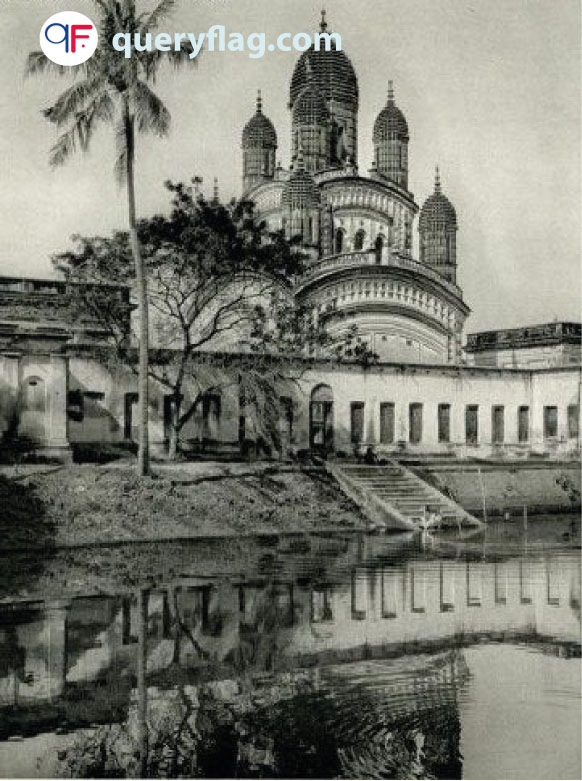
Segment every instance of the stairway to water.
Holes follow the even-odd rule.
[[[422,530],[428,512],[440,515],[440,527],[455,527],[482,526],[483,522],[470,514],[454,501],[401,464],[392,461],[386,465],[371,466],[356,464],[335,464],[327,466],[344,491],[354,499],[374,524],[396,529]]]

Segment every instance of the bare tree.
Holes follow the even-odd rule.
[[[372,357],[353,329],[346,329],[341,337],[331,337],[324,320],[296,302],[293,293],[294,282],[304,271],[306,257],[296,240],[287,240],[281,232],[269,232],[264,223],[257,219],[253,205],[245,200],[224,205],[195,193],[190,185],[167,183],[172,196],[171,214],[141,221],[138,228],[144,250],[149,281],[149,303],[157,347],[151,350],[149,375],[166,390],[171,403],[169,455],[175,458],[183,428],[211,397],[229,390],[257,410],[262,427],[262,438],[279,449],[278,432],[281,387],[297,386],[306,370],[320,357],[368,361]],[[118,282],[126,282],[130,250],[126,234],[118,232],[110,238],[77,238],[77,250],[54,256],[54,264],[72,281],[97,282],[117,274]],[[121,299],[108,294],[105,302],[98,285],[77,285],[77,307],[72,315],[75,319],[89,312],[110,335],[118,356],[129,365],[135,364],[127,347],[127,310]]]

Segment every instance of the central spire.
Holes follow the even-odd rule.
[[[393,82],[394,81],[390,80],[388,81],[388,85],[387,102],[389,103],[393,103],[394,101],[394,95]]]
[[[262,90],[258,89],[257,94],[256,107],[256,111],[258,114],[262,113],[262,98],[261,91]]]
[[[321,13],[320,30],[321,32],[325,32],[327,28],[326,14],[326,10],[322,8]]]
[[[435,184],[434,189],[435,193],[440,194],[441,192],[441,185],[439,167],[437,164],[435,167]]]

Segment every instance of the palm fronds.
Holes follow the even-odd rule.
[[[140,80],[136,82],[133,89],[134,103],[133,108],[137,125],[139,132],[151,132],[161,137],[165,136],[168,132],[170,124],[170,113],[162,101],[149,87],[145,82]]]

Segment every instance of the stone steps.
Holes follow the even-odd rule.
[[[385,507],[387,517],[392,516],[397,524],[407,523],[412,528],[422,528],[426,508],[438,512],[445,525],[482,525],[482,522],[472,516],[450,499],[402,465],[392,463],[385,466],[367,466],[347,464],[340,467],[334,467],[335,471],[348,481],[351,489],[357,491],[368,503]]]

